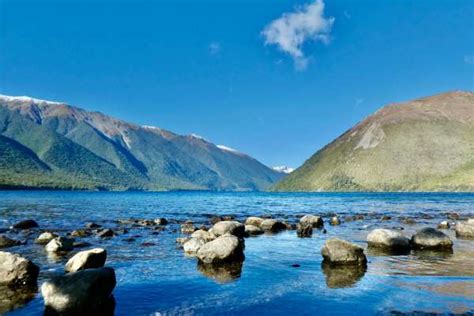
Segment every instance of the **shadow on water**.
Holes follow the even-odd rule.
[[[86,315],[93,316],[91,315],[112,316],[115,314],[115,310],[116,302],[114,296],[110,295],[107,299],[91,306],[87,306],[80,308],[73,308],[63,311],[59,312],[47,306],[45,307],[44,311],[43,316],[62,316],[66,315],[71,316],[81,316]]]
[[[36,287],[27,288],[23,289],[13,289],[6,286],[0,286],[0,316],[7,312],[13,310],[26,304],[34,299],[37,291]]]
[[[395,256],[402,256],[410,254],[410,249],[404,248],[406,249],[388,249],[376,247],[370,247],[370,245],[367,249],[367,254],[370,256],[376,257]]]
[[[353,265],[345,265],[335,266],[322,262],[321,267],[326,279],[326,283],[327,287],[335,289],[340,288],[347,288],[355,286],[364,276],[367,270],[367,266]]]
[[[212,279],[218,283],[227,283],[232,282],[239,278],[240,278],[242,270],[243,265],[243,261],[237,261],[239,262],[226,263],[217,265],[198,263],[197,268],[203,275],[211,279]]]

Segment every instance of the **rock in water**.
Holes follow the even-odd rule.
[[[77,253],[71,258],[70,258],[66,264],[65,269],[68,272],[75,272],[81,270],[95,268],[99,268],[104,266],[107,256],[106,250],[102,248],[94,248],[94,249],[82,251]]]
[[[73,250],[73,244],[74,240],[64,237],[57,237],[50,241],[45,247],[46,251],[51,252],[58,252],[69,251]]]
[[[213,240],[217,237],[211,232],[200,229],[191,234],[190,238],[196,238],[204,240],[206,242],[208,242]]]
[[[263,234],[265,232],[262,229],[254,225],[245,225],[245,233],[249,235],[250,236],[254,236]]]
[[[324,226],[324,223],[321,217],[320,216],[310,215],[304,215],[300,220],[300,224],[307,225],[312,225],[313,228],[320,228]]]
[[[456,236],[462,238],[470,238],[468,239],[474,238],[474,219],[470,219],[464,222],[457,222],[455,228],[456,232]]]
[[[183,244],[183,248],[186,254],[191,256],[195,256],[199,249],[207,242],[202,239],[198,238],[191,238]]]
[[[104,238],[108,237],[112,237],[116,235],[115,234],[113,230],[106,228],[107,229],[102,229],[98,231],[97,232],[97,236]]]
[[[191,234],[198,229],[194,226],[192,222],[187,222],[181,225],[181,232],[184,234]]]
[[[260,227],[263,231],[267,232],[276,233],[287,229],[287,226],[283,223],[274,219],[266,219],[261,222]]]
[[[449,222],[445,220],[445,221],[440,222],[438,225],[438,229],[449,229],[450,227],[450,226]]]
[[[367,236],[367,241],[369,246],[372,247],[383,248],[389,250],[397,251],[401,251],[406,250],[410,248],[410,240],[404,236],[398,231],[386,229],[373,229]]]
[[[7,248],[19,245],[21,244],[21,242],[10,238],[6,236],[2,235],[0,235],[0,248]]]
[[[40,227],[39,226],[36,221],[35,221],[31,219],[27,219],[29,220],[24,220],[17,223],[12,226],[13,229],[22,229],[20,230],[34,228]]]
[[[35,243],[39,244],[44,245],[48,244],[50,241],[57,237],[59,237],[55,234],[50,232],[44,232],[38,236],[35,241]]]
[[[106,267],[105,268],[89,269],[79,271],[55,277],[44,283],[41,287],[41,293],[44,299],[45,307],[45,315],[55,315],[113,315],[114,311],[114,301],[112,296],[112,292],[116,284],[116,279],[114,269]]]
[[[39,272],[39,268],[29,260],[16,254],[5,252],[0,251],[0,285],[6,285],[14,288],[18,287],[31,286],[36,286],[37,279]]]
[[[325,263],[333,265],[366,265],[367,261],[366,257],[362,248],[356,245],[343,240],[333,238],[326,241],[324,246],[321,251]]]
[[[235,221],[219,221],[221,222],[217,222],[211,229],[210,232],[214,234],[216,236],[221,236],[229,233],[233,235],[238,237],[243,238],[245,234],[245,226],[239,222]]]
[[[245,225],[252,225],[257,227],[261,227],[260,226],[264,219],[259,217],[248,217],[245,222]]]
[[[441,250],[452,250],[453,243],[447,235],[440,231],[436,229],[432,228],[424,228],[415,233],[412,237],[411,241],[413,248],[418,249]]]
[[[338,216],[333,216],[330,220],[330,224],[334,226],[340,225],[341,221],[340,223],[340,220]]]
[[[216,239],[201,246],[197,253],[198,259],[203,263],[212,264],[216,264],[235,261],[242,261],[244,258],[243,250],[244,248],[243,241],[235,236],[230,234],[226,234],[217,238]]]
[[[313,227],[312,225],[307,223],[303,224],[299,223],[301,224],[297,224],[297,236],[302,238],[307,237],[311,237],[313,232]]]

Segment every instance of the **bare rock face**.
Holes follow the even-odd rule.
[[[106,250],[102,248],[96,248],[92,249],[79,252],[69,259],[64,269],[68,272],[74,272],[86,269],[97,268],[103,267],[105,263],[107,256]]]
[[[287,229],[287,226],[283,223],[274,219],[266,219],[261,222],[260,227],[263,231],[267,232],[276,233]]]
[[[186,255],[191,256],[195,256],[200,248],[206,243],[206,241],[202,239],[198,238],[191,238],[183,244],[183,249]]]
[[[32,286],[36,286],[37,279],[39,272],[39,268],[29,260],[16,254],[5,252],[0,251],[0,285],[4,285],[9,286],[15,288],[19,287]]]
[[[462,238],[467,238],[471,239],[474,238],[474,219],[470,219],[464,222],[457,222],[455,228],[456,232],[456,236]]]
[[[453,243],[447,235],[440,231],[436,229],[432,228],[424,228],[415,233],[412,237],[411,242],[414,249],[444,250],[452,250]]]
[[[297,223],[297,236],[301,238],[310,237],[311,237],[313,232],[313,228],[312,224],[307,223],[303,224],[299,223],[298,225]]]
[[[304,215],[300,220],[300,224],[307,225],[312,225],[313,228],[322,228],[324,225],[323,219],[319,216],[311,215]]]
[[[50,241],[57,237],[59,237],[55,234],[50,232],[44,232],[38,236],[35,241],[35,243],[39,244],[44,245],[48,244]]]
[[[252,225],[257,227],[261,227],[260,226],[264,219],[259,217],[248,217],[245,222],[245,225]]]
[[[229,234],[224,235],[219,237],[212,241],[207,243],[200,247],[197,253],[197,257],[202,263],[211,264],[217,264],[236,261],[242,261],[244,258],[243,250],[244,248],[243,241],[237,237],[233,235]]]
[[[356,245],[343,240],[333,238],[326,241],[324,246],[321,251],[323,257],[326,264],[337,265],[366,265],[367,261],[366,257],[362,248]]]
[[[398,251],[406,250],[410,248],[410,240],[406,237],[402,235],[399,231],[386,229],[373,229],[367,236],[367,240],[369,247],[383,248],[384,249]]]
[[[221,236],[227,234],[231,234],[238,237],[243,238],[245,235],[245,226],[241,223],[237,221],[221,221],[214,224],[215,225],[211,228],[210,232],[216,236]]]
[[[7,248],[19,245],[21,244],[21,242],[17,240],[12,239],[4,235],[0,235],[0,248]]]
[[[263,234],[265,232],[262,229],[254,225],[245,225],[245,233],[249,235],[250,236],[254,236]]]
[[[74,240],[64,237],[57,237],[52,240],[45,246],[45,250],[48,252],[64,252],[73,250],[73,244]]]
[[[112,292],[116,284],[116,279],[114,269],[105,267],[106,268],[88,269],[55,277],[44,283],[41,287],[41,293],[44,299],[45,307],[45,315],[113,315],[115,306]]]

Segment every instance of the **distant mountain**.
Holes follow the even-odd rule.
[[[299,168],[279,182],[273,189],[277,191],[474,191],[474,94],[470,92],[450,92],[405,103],[389,105],[381,109],[349,130],[316,153]]]
[[[237,191],[264,190],[280,179],[282,175],[247,155],[223,146],[217,146],[197,135],[182,136],[153,126],[140,126],[110,117],[98,112],[91,112],[59,102],[53,102],[24,97],[13,97],[0,95],[0,187],[23,187],[79,189],[130,190],[222,190]]]
[[[274,170],[281,173],[288,174],[294,171],[294,168],[289,167],[285,166],[277,166],[273,167],[273,169]]]

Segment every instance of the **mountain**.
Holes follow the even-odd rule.
[[[197,135],[179,135],[157,127],[136,125],[95,112],[90,112],[63,103],[47,101],[26,97],[13,97],[0,95],[0,187],[24,187],[78,189],[129,190],[213,190],[236,191],[264,190],[280,179],[282,175],[247,155],[221,145],[217,146]]]
[[[294,168],[293,168],[286,166],[277,166],[273,167],[273,169],[274,170],[281,173],[288,174],[294,171]]]
[[[272,188],[276,191],[474,191],[474,93],[455,91],[415,100],[406,103],[392,104],[384,107],[362,121],[317,152],[300,167]]]

